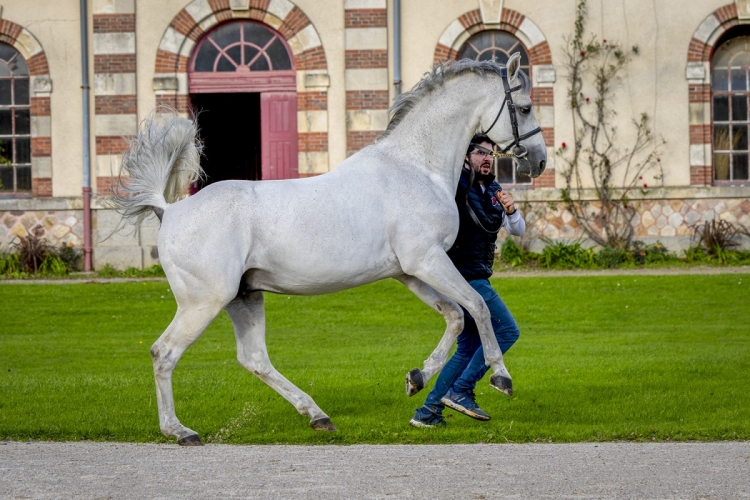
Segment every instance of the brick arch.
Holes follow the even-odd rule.
[[[549,164],[543,175],[533,180],[533,187],[538,188],[555,188],[554,157],[554,99],[553,84],[556,78],[549,45],[546,38],[536,24],[524,15],[514,10],[503,8],[499,22],[484,22],[481,9],[469,11],[453,21],[440,36],[433,58],[435,63],[442,61],[455,59],[461,46],[474,34],[487,30],[501,30],[509,32],[521,41],[529,56],[534,85],[531,91],[537,117],[543,129],[542,133],[547,147]]]
[[[165,31],[158,47],[155,68],[154,88],[158,104],[168,105],[183,113],[188,113],[190,104],[187,85],[188,63],[190,55],[200,39],[214,27],[226,21],[251,19],[262,22],[280,33],[291,49],[297,74],[298,142],[300,176],[319,172],[321,164],[328,165],[328,115],[327,94],[329,79],[325,53],[319,34],[308,17],[298,6],[287,0],[254,0],[234,1],[224,0],[193,0],[176,15]]]
[[[51,137],[51,115],[50,96],[52,88],[47,59],[46,55],[41,45],[34,35],[21,26],[7,20],[0,20],[0,40],[14,47],[25,58],[30,74],[30,115],[32,124],[31,133],[32,189],[32,197],[52,197]]]
[[[711,58],[722,35],[732,28],[739,25],[738,12],[735,2],[714,10],[702,21],[693,34],[688,47],[686,76],[689,88],[690,164],[690,184],[694,186],[712,185],[713,181],[713,171],[711,131],[712,127],[711,112]]]

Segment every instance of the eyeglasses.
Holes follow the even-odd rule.
[[[476,146],[475,150],[470,154],[476,154],[476,155],[485,157],[490,156],[494,156],[494,152],[480,146]]]

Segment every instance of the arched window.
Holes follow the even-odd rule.
[[[512,53],[519,52],[521,56],[521,69],[530,76],[530,67],[528,54],[521,42],[510,33],[499,30],[486,30],[471,36],[462,46],[458,52],[458,59],[467,58],[480,61],[485,60],[493,60],[501,64],[506,64]],[[494,169],[497,180],[502,184],[531,184],[531,177],[518,175],[513,167],[513,161],[509,158],[500,158],[495,161]]]
[[[29,76],[29,72],[25,59],[15,48],[0,41],[0,194],[29,193],[32,188],[31,161],[31,143]]]
[[[748,159],[750,151],[748,137],[748,127],[750,123],[748,111],[748,98],[750,94],[750,83],[747,79],[750,75],[750,36],[739,36],[730,39],[719,46],[713,57],[712,66],[712,114],[714,165],[714,181],[719,183],[748,180]]]

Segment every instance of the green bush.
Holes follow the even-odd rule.
[[[635,261],[631,252],[625,249],[604,247],[596,255],[595,259],[597,264],[605,268],[615,268],[625,264],[629,264]]]
[[[561,242],[553,243],[547,239],[543,239],[548,244],[543,250],[538,261],[540,266],[546,268],[569,269],[590,267],[594,262],[595,253],[593,249],[584,249],[581,245],[580,240],[570,243]]]
[[[109,264],[105,264],[97,273],[98,277],[105,278],[132,278],[155,277],[166,277],[161,264],[156,264],[144,269],[139,269],[135,267],[130,267],[123,271],[121,271]]]
[[[513,238],[507,238],[502,245],[500,259],[507,264],[514,267],[525,264],[529,260],[527,251],[526,253],[522,248],[518,246]]]

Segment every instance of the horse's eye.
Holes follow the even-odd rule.
[[[526,106],[524,107],[520,107],[519,110],[521,113],[526,114],[530,113],[531,109],[531,107],[530,106]]]

